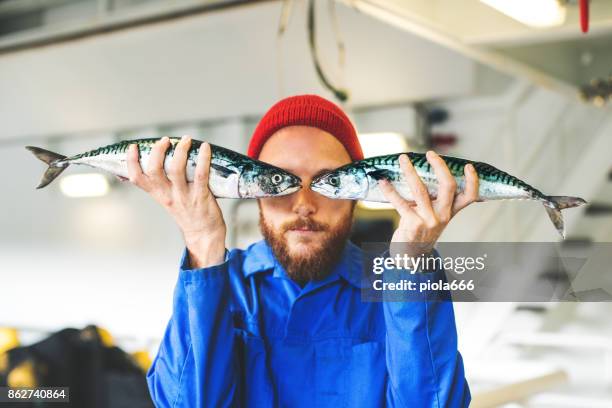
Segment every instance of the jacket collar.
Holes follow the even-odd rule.
[[[243,272],[246,278],[254,274],[273,270],[272,276],[276,277],[283,277],[288,279],[283,267],[279,264],[274,255],[271,248],[265,240],[260,240],[247,248],[243,266]],[[324,279],[325,283],[331,281],[339,277],[342,278],[357,288],[362,288],[362,276],[363,254],[361,249],[349,241],[345,246],[340,260],[328,277]]]
[[[261,240],[254,243],[245,250],[245,256],[243,266],[243,272],[246,278],[253,274],[273,269],[277,263],[270,247],[265,240]]]

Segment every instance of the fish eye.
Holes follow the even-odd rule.
[[[279,184],[282,180],[283,179],[281,175],[279,174],[274,174],[271,179],[274,184]]]
[[[328,179],[329,184],[333,186],[334,187],[339,187],[340,183],[340,180],[338,176],[330,176]]]

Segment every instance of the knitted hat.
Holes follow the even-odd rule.
[[[316,95],[299,95],[286,98],[278,102],[270,108],[260,121],[253,134],[248,148],[247,155],[252,158],[258,158],[264,144],[276,131],[289,126],[309,126],[321,129],[331,134],[344,146],[352,160],[361,160],[364,156],[355,129],[346,114],[336,105],[330,101]]]

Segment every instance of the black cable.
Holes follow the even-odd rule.
[[[309,43],[312,57],[316,72],[323,85],[333,93],[337,99],[344,102],[348,100],[348,91],[345,89],[339,89],[331,84],[325,75],[321,67],[317,56],[317,52],[315,31],[315,0],[309,0],[308,11],[308,27]]]

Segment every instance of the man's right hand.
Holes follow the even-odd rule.
[[[202,268],[222,263],[225,256],[225,246],[226,228],[220,208],[208,185],[211,156],[211,149],[209,143],[201,143],[193,183],[188,183],[186,177],[186,168],[191,141],[190,137],[184,135],[175,149],[166,175],[164,168],[165,153],[170,145],[169,137],[165,137],[156,142],[151,151],[150,157],[145,170],[141,169],[137,145],[133,144],[129,146],[127,157],[129,180],[150,195],[169,212],[181,230],[189,253],[190,268]]]

